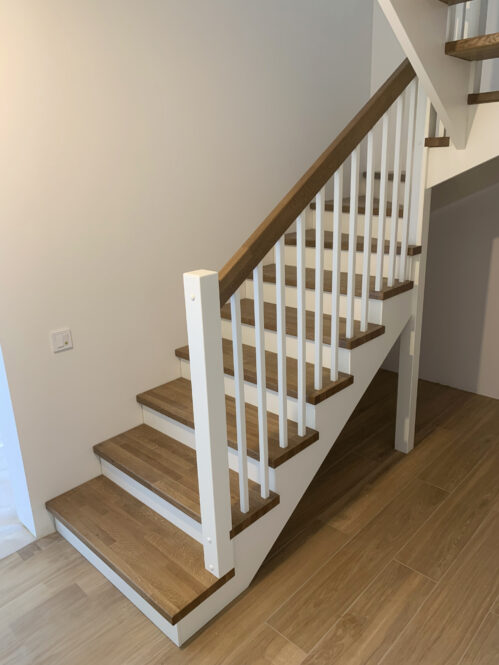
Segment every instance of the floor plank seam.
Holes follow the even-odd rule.
[[[272,613],[266,618],[266,622],[270,620],[274,615],[278,613],[280,609],[296,595],[301,589],[305,587],[307,583],[333,559],[338,553],[342,551],[345,546],[352,540],[354,536],[347,539],[337,550],[324,560],[321,566],[314,570],[309,577],[307,577],[306,581],[301,584],[295,588],[288,598],[285,599],[279,606],[272,610]],[[334,528],[326,523],[324,523],[324,527],[335,530]]]
[[[473,644],[475,639],[480,632],[482,627],[493,612],[489,611],[485,615],[483,619],[480,623],[475,632],[471,637],[468,644],[459,660],[455,665],[461,665],[467,654],[470,650]]]
[[[439,580],[437,580],[424,573],[421,571],[414,568],[410,566],[406,563],[399,560],[396,555],[393,560],[395,562],[401,565],[410,570],[414,573],[423,577],[434,584],[438,584]],[[408,542],[410,542],[410,538]]]
[[[304,650],[283,634],[276,628],[273,626],[271,626],[266,620],[262,623],[282,638],[289,644],[293,646],[293,648],[297,649],[301,652],[303,653],[303,658],[305,659],[306,658],[308,654]]]

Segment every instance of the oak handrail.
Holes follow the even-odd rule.
[[[415,77],[415,72],[407,58],[369,100],[366,104],[329,146],[226,264],[219,273],[220,304],[224,305],[285,232],[351,153]]]

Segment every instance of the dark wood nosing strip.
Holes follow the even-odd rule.
[[[445,54],[469,61],[480,61],[499,57],[499,32],[448,42],[445,45]]]
[[[427,137],[425,140],[425,147],[433,148],[440,147],[450,147],[450,137]]]
[[[499,102],[499,91],[491,91],[489,92],[474,93],[468,95],[468,105],[487,103]]]

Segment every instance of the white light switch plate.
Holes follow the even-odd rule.
[[[59,329],[61,330],[52,331],[50,335],[52,348],[53,352],[56,353],[63,351],[73,349],[73,344],[71,330],[69,329]]]

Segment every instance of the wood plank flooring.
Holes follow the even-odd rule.
[[[143,424],[95,446],[93,452],[177,508],[196,521],[201,523],[201,517],[196,456],[195,451],[172,438],[147,425]],[[243,514],[240,509],[239,478],[237,473],[230,469],[229,474],[230,485],[232,522],[231,537],[235,536],[279,503],[279,496],[271,491],[268,499],[262,499],[258,483],[248,480],[249,511]]]
[[[415,452],[407,457],[393,450],[395,419],[396,377],[387,371],[378,373],[249,589],[181,650],[176,648],[87,562],[57,535],[48,536],[0,562],[0,664],[5,665],[150,665],[412,665],[491,665],[499,661],[499,506],[492,477],[498,477],[499,401],[420,381]],[[299,601],[305,601],[308,613],[295,631],[290,629],[295,613],[303,614]]]

